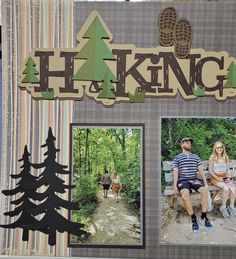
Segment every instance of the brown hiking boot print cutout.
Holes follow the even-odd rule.
[[[180,19],[177,23],[174,32],[174,36],[175,40],[174,44],[175,48],[174,50],[176,57],[180,58],[181,59],[186,58],[189,54],[191,46],[192,36],[192,28],[190,24],[187,20],[184,19]]]
[[[176,25],[177,19],[177,13],[175,9],[171,7],[167,7],[169,8],[164,9],[159,16],[159,28],[160,36],[159,41],[161,45],[166,47],[171,46],[174,44],[174,30]]]

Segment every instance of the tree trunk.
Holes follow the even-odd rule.
[[[89,143],[89,135],[90,129],[86,129],[86,135],[85,150],[85,163],[84,168],[85,166],[84,171],[86,175],[87,173],[89,168],[88,167],[88,159]]]
[[[29,237],[29,230],[27,229],[23,229],[22,241],[28,241]]]
[[[126,142],[125,144],[126,137],[126,133],[125,129],[122,129],[122,145],[123,159],[126,159],[126,144],[125,146]]]
[[[79,149],[79,166],[78,164],[79,168],[79,172],[81,172],[82,166],[82,161],[81,146],[81,130],[79,130],[78,144],[79,146],[78,151]]]
[[[49,232],[49,236],[48,243],[50,246],[54,246],[56,243],[56,229],[52,228],[50,228]]]
[[[168,134],[169,138],[169,144],[171,147],[173,143],[172,132],[172,124],[171,119],[167,119]]]

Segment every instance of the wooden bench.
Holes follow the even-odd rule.
[[[173,161],[163,161],[162,167],[162,171],[165,175],[165,182],[166,186],[164,191],[164,195],[167,203],[168,203],[171,208],[176,209],[178,205],[177,202],[177,196],[178,195],[174,194],[173,187]],[[211,184],[210,180],[211,176],[209,172],[208,171],[208,165],[209,161],[202,161],[203,166],[206,178],[209,188],[208,188],[211,194],[212,199],[213,203],[216,196],[220,190],[221,189]],[[230,160],[229,163],[229,168],[231,175],[232,179],[236,185],[236,160]],[[201,175],[199,173],[199,179],[201,179]]]

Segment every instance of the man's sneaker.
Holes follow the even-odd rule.
[[[236,216],[236,208],[234,207],[228,206],[227,210],[229,215],[232,216]]]
[[[226,206],[224,209],[222,206],[219,208],[223,216],[223,217],[227,218],[225,217],[230,217],[229,213],[228,212]]]
[[[192,221],[192,228],[193,232],[197,232],[199,230],[199,226],[197,222],[198,221]]]
[[[201,216],[199,220],[206,228],[211,228],[212,226],[211,222],[210,221],[207,217],[203,218],[202,220]]]

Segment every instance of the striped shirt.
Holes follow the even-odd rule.
[[[179,173],[179,175],[178,180],[191,179],[196,179],[197,177],[198,165],[199,167],[202,163],[198,155],[190,153],[186,154],[182,153],[176,156],[175,157],[173,163],[173,168],[177,168]]]

